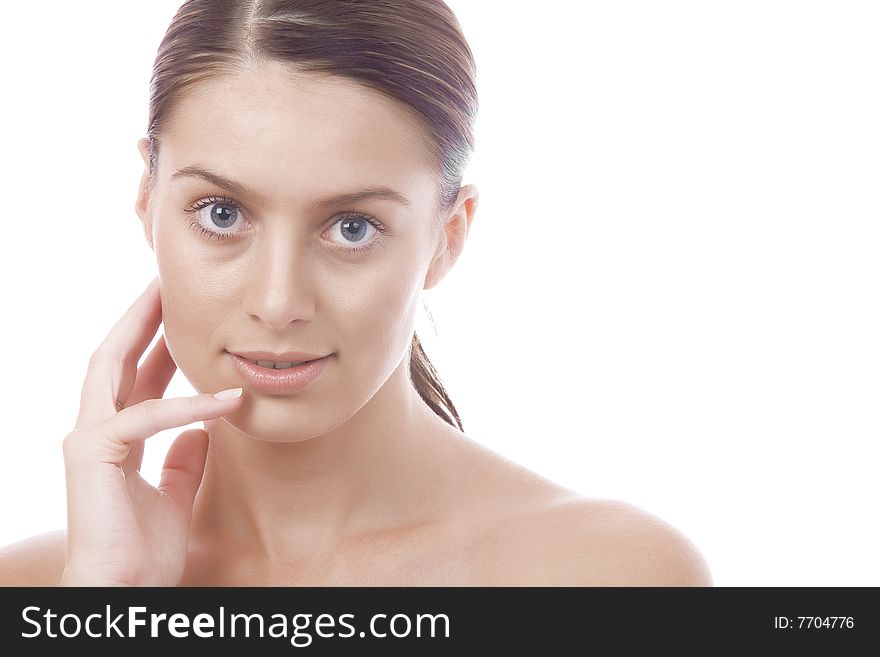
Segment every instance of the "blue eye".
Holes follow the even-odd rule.
[[[371,240],[371,236],[384,231],[380,229],[381,224],[377,224],[370,221],[370,217],[357,213],[346,212],[331,226],[331,231],[340,235],[344,242],[340,244],[334,240],[334,244],[346,250],[358,252],[372,248],[377,240]],[[367,236],[366,241],[363,237],[372,231],[372,235]]]
[[[244,212],[242,205],[233,199],[223,196],[212,196],[198,201],[184,211],[191,216],[188,223],[192,229],[209,239],[216,240],[224,240],[235,236],[238,231],[220,231],[216,228],[230,228]],[[384,242],[383,236],[389,232],[383,224],[371,216],[359,212],[347,211],[340,214],[331,227],[331,231],[339,225],[342,242],[332,239],[332,245],[346,253],[360,254],[379,246]],[[203,219],[201,209],[210,208],[209,217]],[[371,231],[379,237],[373,239],[363,237]]]
[[[234,236],[234,232],[225,231],[221,232],[205,226],[200,220],[201,210],[207,207],[212,207],[210,214],[210,222],[213,227],[226,228],[234,224],[239,214],[243,214],[243,209],[239,203],[227,197],[219,197],[213,196],[198,201],[184,211],[192,216],[189,221],[191,227],[210,239],[223,240]]]

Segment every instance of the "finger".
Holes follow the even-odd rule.
[[[137,440],[130,444],[128,454],[121,464],[123,471],[127,477],[135,472],[139,472],[143,462],[145,440]]]
[[[193,503],[203,475],[208,446],[208,434],[204,430],[195,429],[183,432],[175,439],[166,456],[158,488],[158,492],[168,494],[180,508],[188,513],[187,518],[191,518]]]
[[[115,403],[121,390],[127,396],[130,392],[136,376],[138,361],[158,329],[162,317],[158,278],[154,278],[146,289],[117,322],[91,357],[82,390],[79,414],[75,428],[88,427],[112,416],[118,411]]]
[[[126,407],[140,403],[145,400],[162,398],[177,369],[177,365],[172,358],[168,349],[164,333],[159,338],[147,357],[137,370],[137,376],[134,386],[126,397],[120,397],[119,401],[123,402]]]
[[[137,369],[137,377],[134,387],[128,397],[119,399],[128,407],[142,402],[147,399],[158,399],[163,397],[169,383],[177,369],[177,365],[171,357],[163,334],[159,338],[142,365]],[[141,469],[144,449],[144,441],[137,441],[131,444],[129,455],[122,464],[123,470],[128,474]]]
[[[137,441],[146,439],[164,430],[219,417],[236,409],[242,403],[242,397],[220,401],[210,394],[205,393],[190,397],[182,397],[167,399],[150,399],[124,409],[110,418],[89,427],[73,431],[64,440],[65,461],[73,468],[78,464],[110,463],[120,466],[128,456],[131,444]]]

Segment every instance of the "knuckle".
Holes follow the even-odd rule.
[[[89,358],[88,365],[89,369],[93,369],[100,361],[102,357],[101,352],[101,347],[100,347],[92,353]]]
[[[153,434],[158,433],[160,429],[158,422],[158,401],[154,399],[149,399],[142,402],[143,413],[148,427]]]
[[[93,352],[90,357],[89,364],[96,364],[100,362],[105,358],[107,351],[107,344],[105,339]]]
[[[198,398],[190,396],[188,399],[187,409],[191,421],[195,421],[200,420]]]
[[[127,354],[117,355],[113,354],[115,350],[112,345],[105,341],[93,351],[89,359],[89,369],[105,363],[109,361],[124,367],[127,359]]]
[[[62,453],[65,462],[70,462],[76,459],[82,458],[87,441],[87,436],[83,429],[75,429],[66,435],[62,442]]]
[[[62,441],[62,452],[66,455],[73,451],[76,443],[78,439],[77,434],[78,432],[75,430],[66,435]]]

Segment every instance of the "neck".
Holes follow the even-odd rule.
[[[431,498],[431,492],[441,488],[431,484],[448,475],[449,447],[464,435],[435,414],[420,397],[408,379],[405,358],[382,387],[358,412],[330,431],[299,442],[270,442],[244,432],[221,418],[204,423],[210,438],[204,475],[194,506],[191,536],[240,550],[259,558],[271,558],[276,555],[316,554],[351,538],[377,531],[425,522],[430,515],[442,513],[442,500]]]

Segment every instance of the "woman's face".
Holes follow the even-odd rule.
[[[253,436],[270,441],[300,441],[326,432],[350,418],[373,397],[408,354],[418,302],[438,246],[432,226],[436,191],[415,119],[386,99],[342,78],[293,77],[283,65],[266,65],[253,71],[210,81],[179,102],[161,140],[153,193],[141,219],[158,261],[165,337],[175,362],[197,391],[205,393],[244,385],[245,402],[227,421]],[[331,355],[317,381],[294,394],[269,394],[250,388],[235,367],[229,351],[297,351]],[[409,205],[379,195],[352,202],[331,197],[378,187],[389,187],[407,200]],[[245,191],[179,171],[205,170],[238,183]]]

